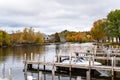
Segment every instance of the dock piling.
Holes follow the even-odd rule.
[[[2,79],[6,78],[5,77],[5,63],[3,63],[2,66]]]
[[[25,62],[27,58],[26,55],[27,54],[24,54],[24,58]]]
[[[43,65],[44,71],[46,69],[45,66],[46,65]],[[44,64],[46,62],[45,59],[45,55],[44,58]]]
[[[38,80],[42,80],[42,72],[40,70],[38,73]]]
[[[31,53],[31,57],[30,59],[32,62],[33,58],[33,53]]]
[[[10,68],[9,71],[9,80],[12,80],[12,68]]]
[[[52,66],[52,80],[54,80],[55,72],[55,68],[54,59],[53,57]]]
[[[91,56],[89,56],[89,67],[87,73],[87,80],[90,80],[90,76],[91,70]]]
[[[87,79],[85,80],[90,80],[90,71],[88,71],[90,70],[86,71],[86,77]]]

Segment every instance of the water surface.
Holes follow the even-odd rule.
[[[12,80],[25,80],[24,73],[23,71],[24,65],[22,61],[24,60],[24,54],[28,55],[27,56],[27,60],[28,59],[30,58],[30,54],[33,53],[34,59],[36,60],[38,59],[38,55],[41,55],[39,56],[41,61],[44,60],[44,55],[46,59],[46,61],[50,62],[54,59],[53,58],[55,59],[55,54],[61,53],[62,54],[67,54],[72,53],[76,51],[83,51],[83,46],[88,47],[89,47],[93,44],[91,43],[81,43],[83,44],[77,43],[66,43],[62,44],[52,44],[48,45],[34,46],[14,47],[4,48],[0,48],[0,78],[2,75],[2,70],[1,72],[2,67],[1,67],[3,62],[4,64],[5,62],[6,67],[5,74],[6,72],[6,77],[8,77],[8,69],[11,68],[12,68]],[[64,75],[60,74],[55,76],[55,80],[75,80],[81,76]],[[51,80],[52,78],[51,73],[42,73],[42,80]],[[28,72],[28,75],[32,75],[35,79],[36,78],[38,77],[38,73],[34,73]],[[85,77],[82,77],[82,80],[85,80]],[[96,79],[92,79],[95,80],[99,80],[98,78]],[[50,67],[47,68],[50,69]],[[104,80],[106,79],[101,79]]]

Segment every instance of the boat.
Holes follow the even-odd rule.
[[[76,65],[84,67],[93,66],[101,66],[102,64],[102,63],[95,61],[91,61],[93,60],[89,61],[89,56],[86,57],[78,57],[72,58],[74,57],[70,58],[65,58],[61,60],[61,64],[62,63],[66,65],[67,64]],[[86,75],[86,71],[88,71],[88,69],[75,68],[71,68],[71,71],[76,74],[79,74]],[[58,66],[57,69],[59,71],[69,72],[70,68],[66,67],[62,67]],[[93,74],[97,75],[100,75],[100,73],[96,70],[91,70],[91,74],[95,75]]]
[[[63,59],[62,62],[62,63],[69,64],[76,64],[82,66],[90,66],[88,65],[93,66],[98,66],[102,65],[102,63],[94,61],[89,61],[89,59],[87,58],[80,57],[78,58],[71,58],[71,60],[68,58]]]

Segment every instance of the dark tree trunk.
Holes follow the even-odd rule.
[[[110,37],[108,37],[108,42],[110,42]]]
[[[120,36],[119,38],[119,44],[120,42]]]
[[[119,43],[119,40],[118,39],[120,38],[116,37],[116,43]]]
[[[113,36],[111,39],[112,39],[112,44],[114,41]]]

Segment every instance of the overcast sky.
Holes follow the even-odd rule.
[[[57,32],[60,32],[64,30],[75,31],[88,31],[90,30],[92,26],[94,21],[103,18],[105,18],[109,12],[116,9],[120,9],[120,0],[0,0],[0,29],[4,30],[10,33],[10,32],[24,29],[24,27],[34,27],[32,28],[36,31],[39,31],[43,33],[50,34]]]

